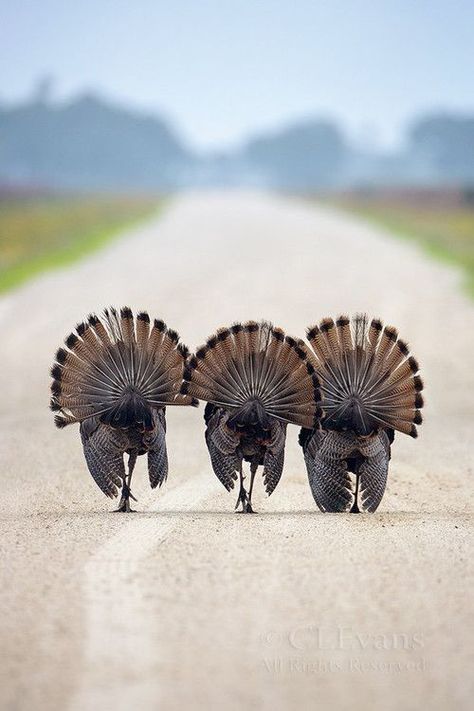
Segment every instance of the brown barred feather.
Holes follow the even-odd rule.
[[[113,308],[107,309],[101,318],[92,313],[66,340],[64,348],[59,349],[51,373],[53,378],[51,407],[56,413],[56,423],[60,427],[95,416],[106,424],[123,428],[141,422],[151,423],[153,410],[168,405],[192,405],[192,398],[179,393],[182,380],[187,349],[179,344],[176,332],[168,330],[164,322],[156,321],[151,329],[149,316],[142,311],[135,320],[132,312],[127,306],[118,311]]]
[[[266,414],[279,420],[313,428],[317,422],[319,397],[318,382],[313,383],[313,374],[306,369],[309,353],[303,342],[285,336],[284,332],[267,322],[250,321],[243,324],[235,324],[228,329],[219,329],[188,361],[185,373],[183,391],[198,398],[236,413],[247,407],[249,402],[258,401]]]
[[[340,316],[335,323],[328,317],[318,325],[308,329],[308,339],[313,349],[315,357],[312,361],[321,384],[322,404],[325,414],[324,425],[328,428],[341,431],[348,430],[365,437],[380,428],[391,428],[416,437],[416,424],[421,424],[420,409],[423,405],[423,398],[419,393],[424,387],[418,375],[419,364],[409,353],[407,344],[398,337],[398,331],[389,325],[384,328],[378,319],[373,319],[368,327],[368,317],[364,314],[359,314],[350,321],[346,316]]]

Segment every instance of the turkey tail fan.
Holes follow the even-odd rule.
[[[179,341],[178,334],[167,327],[163,321],[156,320],[152,323],[148,314],[142,311],[135,317],[128,306],[118,311],[114,308],[106,309],[101,317],[92,314],[65,339],[65,346],[57,351],[54,364],[51,370],[52,382],[51,409],[57,413],[55,420],[57,426],[61,427],[96,416],[103,422],[114,427],[125,428],[133,424],[141,424],[145,430],[153,429],[153,409],[170,405],[185,405],[196,404],[191,397],[180,394],[184,365],[189,352]]]
[[[322,404],[325,413],[324,426],[329,429],[354,431],[358,435],[367,435],[380,428],[391,428],[416,438],[418,425],[423,421],[420,411],[423,405],[422,381],[418,374],[419,364],[410,354],[406,342],[399,338],[397,330],[389,326],[384,327],[380,320],[374,319],[369,323],[367,315],[359,314],[351,319],[343,314],[335,321],[327,317],[318,325],[308,328],[307,336],[315,355],[315,369],[321,384]]]
[[[250,321],[243,324],[237,323],[228,328],[221,328],[187,360],[181,392],[226,409],[245,420],[255,418],[261,423],[269,417],[306,427],[316,428],[321,417],[319,382],[310,359],[310,353],[304,343],[285,335],[282,330],[265,321],[260,322]]]

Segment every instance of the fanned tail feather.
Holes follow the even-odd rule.
[[[65,339],[65,346],[57,351],[54,365],[51,370],[53,381],[51,387],[51,409],[57,413],[55,418],[56,426],[61,427],[96,416],[103,422],[114,427],[127,427],[133,424],[142,424],[145,429],[153,428],[153,408],[163,407],[167,405],[184,405],[195,404],[192,397],[180,394],[184,365],[189,353],[185,346],[179,343],[178,334],[167,327],[163,321],[155,320],[152,325],[147,312],[140,312],[135,318],[130,308],[125,307],[118,311],[114,308],[106,309],[102,317],[92,314]]]
[[[360,435],[367,435],[380,428],[390,428],[417,437],[417,426],[423,421],[420,410],[423,405],[423,399],[420,392],[424,386],[418,374],[419,364],[410,354],[406,342],[399,338],[397,330],[389,325],[384,328],[380,320],[374,318],[369,324],[367,314],[359,314],[352,318],[342,315],[335,321],[327,317],[319,324],[308,329],[307,335],[315,355],[313,359],[317,375],[321,383],[322,403],[325,414],[324,424],[328,428],[339,430],[351,430]]]
[[[265,321],[260,322],[250,321],[244,324],[238,323],[228,328],[221,328],[187,360],[181,392],[224,408],[234,413],[249,412],[254,408],[263,412],[267,416],[306,427],[317,427],[322,414],[319,404],[320,398],[319,381],[310,359],[310,354],[304,343],[285,335],[282,330]]]

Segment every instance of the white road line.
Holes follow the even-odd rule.
[[[141,565],[165,537],[179,525],[179,517],[160,517],[160,510],[192,510],[218,489],[218,484],[211,473],[205,476],[194,478],[156,499],[147,511],[157,513],[153,518],[134,518],[132,513],[120,534],[107,540],[85,565],[83,576],[83,594],[85,602],[84,658],[81,665],[83,669],[79,687],[70,704],[71,711],[105,710],[124,711],[133,708],[150,709],[150,700],[159,698],[159,684],[156,673],[159,650],[152,636],[147,604],[143,596],[137,576]]]

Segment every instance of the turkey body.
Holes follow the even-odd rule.
[[[269,496],[274,491],[282,475],[286,434],[286,424],[270,417],[265,421],[265,428],[257,423],[253,424],[235,423],[230,412],[223,408],[208,403],[205,409],[204,418],[207,426],[205,436],[214,472],[228,491],[234,487],[234,482],[240,475],[240,488],[236,508],[241,504],[243,512],[253,513],[251,501],[254,479],[258,466],[263,466],[263,479],[266,492]],[[251,478],[249,492],[245,491],[243,484],[242,461],[250,463]]]
[[[310,486],[319,509],[324,512],[344,511],[349,510],[354,513],[359,512],[359,499],[364,511],[373,512],[378,507],[385,491],[391,454],[391,446],[394,436],[393,430],[380,430],[366,436],[362,436],[350,431],[341,432],[322,429],[315,432],[303,429],[300,435]],[[356,476],[356,487],[353,491],[350,473]]]
[[[420,409],[423,405],[423,382],[418,374],[419,364],[410,354],[407,343],[398,337],[398,331],[389,325],[384,328],[380,319],[368,320],[367,314],[359,314],[352,318],[342,315],[335,321],[331,318],[324,318],[320,324],[308,329],[308,338],[314,352],[314,368],[321,382],[323,417],[318,429],[302,429],[299,440],[303,450],[310,486],[316,503],[320,510],[331,512],[374,512],[380,504],[386,487],[391,450],[395,430],[415,438],[422,419]]]
[[[118,310],[112,307],[105,310],[101,318],[92,313],[65,339],[65,346],[58,349],[52,369],[51,400],[50,406],[55,414],[55,424],[60,428],[80,422],[80,434],[87,466],[95,482],[107,497],[116,497],[121,487],[121,498],[118,511],[130,512],[130,489],[133,470],[138,456],[147,454],[149,478],[152,489],[167,479],[168,467],[166,444],[166,405],[196,405],[197,401],[179,393],[188,350],[179,340],[179,336],[161,320],[151,320],[147,312],[139,312],[135,318],[129,306]],[[128,454],[128,467],[125,471],[124,454]]]
[[[254,513],[251,502],[256,470],[263,465],[263,482],[268,496],[275,490],[283,471],[287,423],[312,428],[321,418],[319,382],[309,361],[310,354],[303,341],[285,335],[281,329],[265,321],[249,321],[218,329],[188,360],[184,370],[181,394],[195,397],[206,402],[204,417],[206,425],[205,438],[214,473],[228,491],[234,488],[236,480],[240,479],[236,510],[241,504],[243,513]],[[243,462],[250,463],[250,485],[248,491],[244,485]]]
[[[165,407],[151,412],[152,422],[151,428],[145,430],[142,425],[137,423],[125,428],[119,429],[103,423],[99,417],[92,417],[80,423],[80,433],[84,454],[89,471],[97,484],[106,495],[112,498],[117,495],[117,487],[122,487],[122,497],[117,511],[131,511],[128,501],[131,495],[130,488],[131,475],[138,456],[147,454],[149,479],[152,489],[166,481],[168,470],[168,462],[166,444],[166,430]],[[125,453],[129,456],[127,474],[125,469],[124,458]]]

